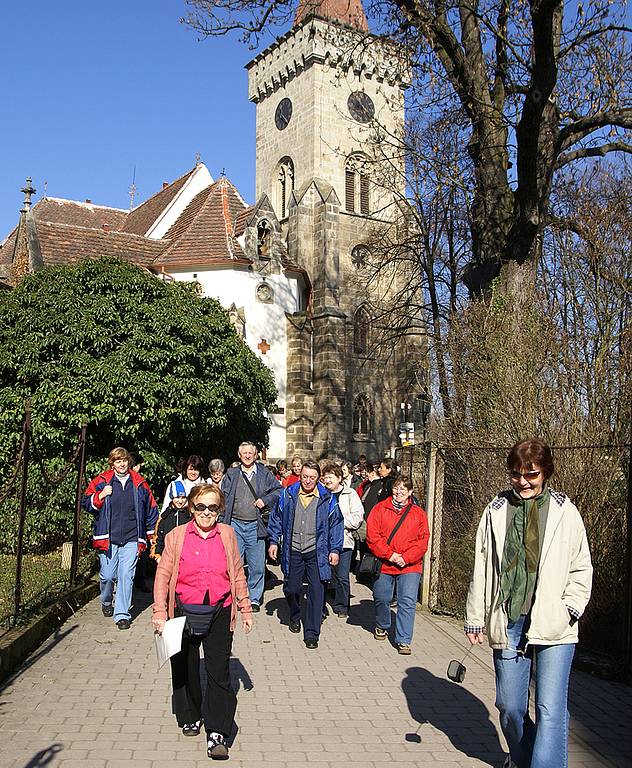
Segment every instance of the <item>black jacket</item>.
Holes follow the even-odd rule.
[[[164,549],[165,538],[168,533],[176,527],[187,523],[192,519],[187,506],[178,510],[170,504],[159,519],[153,546],[152,545],[151,557],[161,556]]]

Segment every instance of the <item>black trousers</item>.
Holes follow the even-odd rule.
[[[170,659],[172,672],[172,710],[180,727],[202,719],[207,732],[218,732],[227,737],[231,734],[237,702],[230,678],[229,663],[231,653],[233,634],[230,630],[231,607],[227,606],[219,610],[208,635],[201,641],[196,641],[183,637],[181,651]],[[206,691],[203,699],[200,675],[199,651],[202,644],[206,677]]]

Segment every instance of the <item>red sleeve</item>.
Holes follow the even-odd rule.
[[[372,510],[368,518],[367,523],[366,542],[370,551],[379,558],[383,560],[388,560],[395,550],[386,542],[391,531],[387,529],[384,519],[384,514],[385,502],[379,502]]]
[[[417,534],[416,538],[412,538],[410,544],[400,553],[404,559],[406,565],[413,565],[422,562],[424,556],[428,549],[429,537],[429,529],[427,516],[424,510],[417,506],[417,518],[420,524],[416,526]]]

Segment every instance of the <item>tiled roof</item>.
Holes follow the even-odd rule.
[[[32,211],[35,221],[43,221],[87,227],[101,227],[105,224],[111,228],[118,230],[122,228],[129,213],[125,210],[64,199],[44,197],[33,206]]]
[[[255,210],[256,206],[250,206],[237,215],[235,222],[235,229],[234,233],[236,237],[241,236],[244,232],[249,218]]]
[[[368,31],[368,23],[363,9],[361,0],[300,0],[295,17],[294,24],[298,24],[311,16],[315,16],[342,23],[362,31]]]
[[[82,259],[94,259],[104,256],[111,256],[130,261],[140,266],[150,266],[157,256],[164,250],[168,243],[163,240],[154,240],[127,233],[79,227],[70,225],[45,222],[37,222],[37,231],[45,266],[73,263]]]
[[[201,265],[229,261],[245,260],[244,254],[236,239],[234,223],[247,207],[235,188],[227,178],[222,177],[194,198],[165,236],[174,242],[154,261],[154,266],[167,266],[172,268],[192,264]]]
[[[129,213],[122,231],[140,235],[145,235],[157,218],[172,201],[195,170],[195,167],[181,177],[162,189]]]

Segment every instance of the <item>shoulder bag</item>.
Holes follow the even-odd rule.
[[[361,575],[376,577],[380,574],[382,566],[382,560],[369,551],[363,555],[357,572]],[[396,525],[389,536],[386,543],[389,545],[397,531],[404,521],[413,504],[409,504],[404,511]]]
[[[176,594],[176,604],[178,615],[186,617],[184,632],[188,638],[199,640],[205,638],[209,633],[213,622],[216,617],[219,610],[224,607],[224,603],[230,594],[230,590],[222,596],[215,604],[183,604],[180,599],[179,594]],[[205,600],[208,600],[208,590],[205,596]]]

